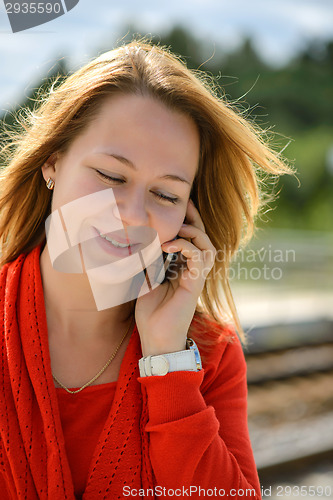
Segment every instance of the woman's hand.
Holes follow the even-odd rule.
[[[189,200],[186,215],[187,224],[183,225],[178,233],[181,238],[162,244],[162,251],[169,253],[180,252],[186,259],[186,265],[185,269],[180,270],[176,278],[170,279],[147,294],[142,296],[137,299],[135,314],[136,321],[141,341],[143,356],[154,355],[178,351],[185,349],[187,333],[194,314],[198,299],[203,288],[206,278],[214,263],[216,251],[207,235],[199,213],[191,200]]]

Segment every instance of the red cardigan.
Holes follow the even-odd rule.
[[[202,498],[203,492],[198,489],[213,490],[216,497],[229,495],[238,498],[246,496],[260,500],[260,488],[247,428],[247,404],[246,365],[240,342],[235,334],[233,342],[223,341],[212,348],[200,372],[174,372],[161,377],[139,377],[138,360],[142,355],[138,331],[135,326],[122,363],[113,402],[91,459],[86,488],[83,496],[84,500],[130,498],[136,494],[140,496],[170,498],[176,496]],[[68,461],[57,396],[52,377],[48,345],[47,327],[39,263],[40,248],[36,248],[27,256],[22,256],[2,269],[0,279],[1,370],[0,391],[0,490],[2,500],[21,498],[62,500],[75,498],[73,482]]]
[[[115,394],[117,382],[88,386],[83,391],[78,393],[73,396],[60,387],[56,389],[63,433],[64,437],[67,456],[72,476],[75,494],[77,498],[81,498],[84,492],[88,478],[90,464],[101,433],[106,422]]]

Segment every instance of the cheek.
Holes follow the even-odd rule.
[[[165,208],[158,212],[155,216],[152,222],[152,226],[157,232],[159,236],[161,244],[165,242],[169,241],[176,237],[185,218],[185,208],[181,207],[171,207],[169,208]]]
[[[57,179],[53,194],[53,210],[57,209],[66,204],[90,194],[98,191],[98,185],[88,176],[82,176],[75,175],[75,171],[74,168],[71,174],[63,175],[58,176]]]

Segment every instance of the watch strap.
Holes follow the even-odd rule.
[[[185,370],[186,371],[196,371],[201,370],[202,366],[199,351],[195,343],[192,339],[187,339],[186,343],[188,348],[185,350],[164,354],[144,357],[139,360],[140,377],[151,376],[162,376],[172,372]]]

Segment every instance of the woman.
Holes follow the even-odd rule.
[[[246,369],[241,344],[225,318],[227,309],[219,298],[221,285],[241,336],[227,277],[229,262],[243,238],[250,235],[260,199],[257,171],[279,174],[288,170],[247,122],[232,110],[229,104],[218,97],[202,77],[189,71],[184,64],[162,47],[134,41],[90,62],[59,86],[53,86],[46,101],[32,115],[2,176],[0,205],[2,350],[1,389],[1,498],[112,499],[136,496],[202,496],[204,490],[210,494],[260,498],[260,488],[247,429],[246,404]],[[144,257],[146,249],[157,237],[164,256],[175,252],[179,258],[167,268],[165,280],[154,278]],[[119,281],[106,289],[116,267],[124,263],[123,271],[134,258],[141,264],[143,280],[134,295]],[[88,232],[77,236],[78,219]],[[102,205],[113,199],[111,210]]]

